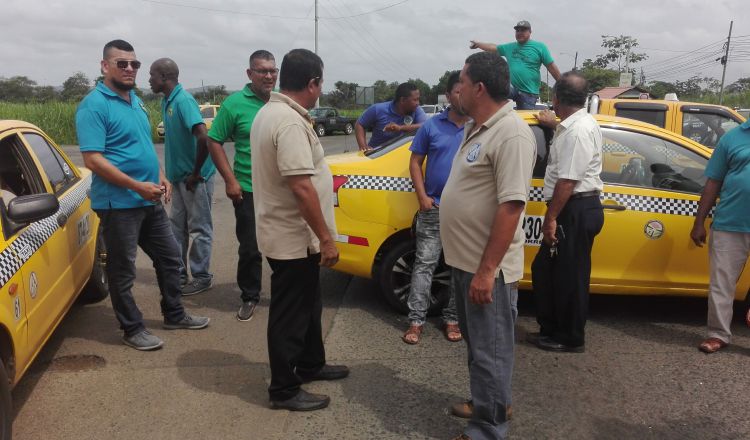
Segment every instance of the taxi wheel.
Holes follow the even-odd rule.
[[[12,437],[12,403],[10,383],[4,365],[0,360],[0,436],[0,440],[10,440]]]
[[[345,126],[344,131],[346,135],[351,135],[353,131],[353,127],[351,123],[347,123]]]
[[[408,314],[409,310],[407,303],[410,291],[412,271],[415,258],[415,243],[412,239],[397,244],[388,250],[383,257],[379,273],[380,287],[386,301],[401,314]],[[442,256],[433,276],[428,315],[439,314],[447,303],[450,295],[450,269],[444,264]]]
[[[108,279],[106,271],[106,264],[107,252],[102,230],[100,226],[97,236],[93,267],[90,277],[78,299],[80,303],[87,304],[95,303],[103,300],[109,295],[108,286]]]
[[[322,124],[318,124],[317,126],[316,124],[315,130],[319,137],[322,137],[326,135],[326,127]]]

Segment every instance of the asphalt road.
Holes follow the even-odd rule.
[[[16,439],[285,439],[448,439],[458,434],[465,422],[448,415],[449,406],[469,393],[464,345],[448,343],[439,332],[439,320],[431,319],[420,345],[408,346],[399,339],[408,322],[385,306],[373,282],[323,269],[324,331],[328,361],[350,365],[352,376],[342,381],[306,385],[307,390],[329,394],[333,399],[330,408],[306,414],[269,410],[266,389],[269,379],[265,334],[269,297],[267,278],[256,317],[246,324],[235,320],[239,292],[235,285],[236,249],[233,214],[219,178],[215,198],[214,289],[184,300],[189,311],[212,317],[211,327],[201,331],[162,331],[155,277],[148,258],[140,254],[134,292],[149,327],[166,342],[162,350],[145,354],[123,346],[109,302],[73,308],[14,392]],[[745,375],[750,369],[750,330],[742,325],[738,306],[733,345],[715,355],[704,355],[695,348],[705,332],[705,299],[617,297],[592,297],[585,354],[557,354],[542,352],[524,342],[525,334],[537,330],[530,293],[521,294],[514,378],[513,439],[750,439],[750,419],[746,416],[750,395]],[[327,152],[345,150],[348,141],[343,135],[323,139]]]

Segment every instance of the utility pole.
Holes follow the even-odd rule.
[[[318,19],[319,21],[318,12],[318,0],[315,0],[314,4],[315,14],[314,20],[315,22],[315,34],[314,51],[317,55],[318,53]]]
[[[577,63],[578,51],[576,51],[575,54],[574,60],[574,64],[573,71],[576,71],[577,69]]]
[[[728,58],[731,39],[732,29],[733,25],[733,21],[730,21],[730,25],[728,37],[725,46],[725,55],[719,59],[723,67],[722,77],[720,89],[720,96],[719,105],[723,105],[723,98],[724,88],[726,69],[728,62]]]

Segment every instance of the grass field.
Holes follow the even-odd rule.
[[[0,102],[0,119],[22,120],[36,125],[44,131],[58,144],[77,144],[75,125],[75,114],[78,102],[59,102],[55,101],[47,103],[14,103]],[[159,102],[146,102],[145,104],[148,112],[154,141],[159,141],[156,132],[156,126],[161,120]]]

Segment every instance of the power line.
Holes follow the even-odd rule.
[[[676,56],[659,61],[641,66],[642,68],[652,67],[661,64],[667,63],[674,60],[684,57],[681,55]],[[690,51],[686,52],[686,54],[697,53],[706,49],[713,46],[717,46],[723,43],[724,39],[711,43],[697,49]]]

